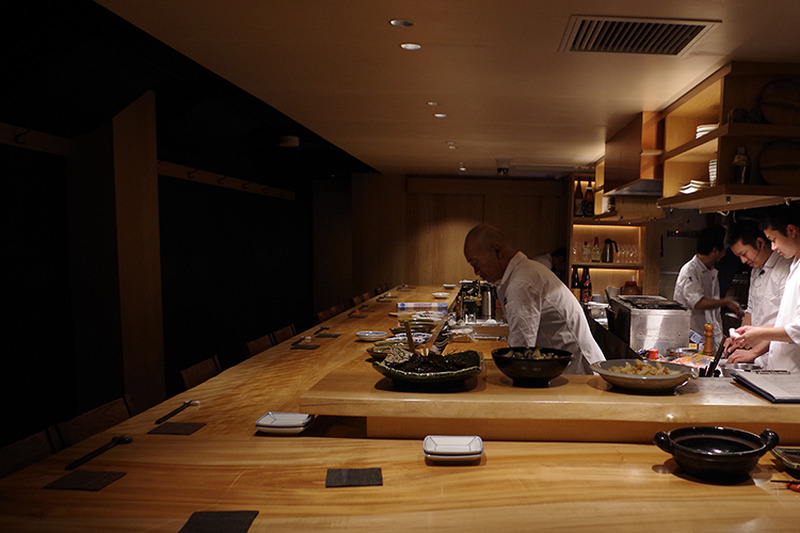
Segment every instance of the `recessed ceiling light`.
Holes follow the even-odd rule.
[[[429,106],[438,106],[442,105],[440,102],[436,101],[428,101],[427,104]]]
[[[417,43],[401,43],[399,46],[405,50],[413,51],[421,49],[421,45]]]
[[[459,163],[459,171],[464,172],[466,171],[466,168],[464,164],[463,163]]]
[[[435,113],[432,115],[436,118],[446,118],[448,115],[444,113]]]
[[[414,22],[409,20],[403,19],[391,19],[390,24],[396,27],[410,27],[414,25]]]

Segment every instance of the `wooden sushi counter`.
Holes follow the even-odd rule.
[[[695,380],[673,396],[628,395],[610,391],[598,376],[561,377],[547,390],[513,388],[489,361],[471,390],[453,393],[398,392],[367,363],[366,344],[355,339],[356,330],[388,330],[397,301],[430,301],[436,286],[391,292],[398,297],[382,302],[371,300],[354,314],[345,313],[311,329],[105,431],[0,480],[0,530],[15,532],[183,532],[193,513],[249,511],[253,523],[235,531],[401,532],[434,528],[437,532],[565,530],[629,532],[648,531],[796,531],[800,518],[800,494],[772,481],[791,479],[790,472],[767,452],[747,479],[728,486],[699,481],[682,473],[670,455],[651,444],[653,430],[698,423],[720,423],[758,432],[769,425],[787,444],[798,444],[796,426],[800,420],[797,406],[776,406],[721,379]],[[421,435],[467,431],[484,435],[483,456],[471,464],[436,464],[423,455]],[[123,475],[98,491],[44,488],[69,473],[64,466],[118,435],[132,436],[132,443],[111,448],[73,472],[117,472]],[[302,410],[321,415],[299,435],[271,435],[256,431],[255,422],[268,411],[293,412]],[[326,487],[327,473],[339,469],[379,471],[379,483],[365,486]],[[201,402],[178,413],[168,422],[205,424],[191,434],[156,434],[156,419],[191,399]],[[314,349],[299,349],[291,343],[309,335]]]

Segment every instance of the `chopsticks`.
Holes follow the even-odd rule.
[[[110,449],[119,444],[128,444],[133,441],[132,437],[126,436],[114,436],[109,442],[65,466],[65,470],[72,470],[80,466]]]
[[[182,405],[163,416],[155,421],[156,424],[160,424],[177,414],[191,405],[198,405],[201,403],[198,401],[191,400],[189,401],[185,401]]]

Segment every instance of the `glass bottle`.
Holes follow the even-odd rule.
[[[595,235],[593,245],[590,252],[590,258],[591,262],[601,262],[601,249],[599,245],[599,239]]]
[[[580,181],[576,181],[576,185],[575,190],[574,199],[573,216],[578,217],[583,217],[583,193],[581,189]]]
[[[578,301],[582,300],[581,299],[581,285],[578,273],[578,267],[573,265],[572,270],[570,287],[572,292],[575,296]]]
[[[744,184],[749,183],[750,167],[750,162],[744,146],[738,147],[736,155],[734,157],[732,165],[732,182],[735,183]]]
[[[591,258],[591,249],[587,241],[584,241],[581,249],[580,260],[582,262],[590,262]]]
[[[587,269],[585,266],[583,269],[581,285],[581,301],[585,303],[591,301],[592,295],[592,285],[588,267]]]
[[[594,194],[593,189],[590,184],[586,186],[586,190],[583,201],[583,216],[588,217],[594,216]]]

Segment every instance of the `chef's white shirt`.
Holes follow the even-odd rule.
[[[800,271],[799,262],[796,257],[791,264],[783,295],[774,326],[783,327],[794,343],[787,342],[771,341],[768,354],[759,358],[760,362],[766,359],[766,370],[787,370],[793,373],[800,373]]]
[[[773,251],[761,268],[752,268],[751,271],[747,310],[751,316],[751,324],[755,326],[771,326],[775,323],[792,260],[781,256]]]
[[[523,252],[517,252],[508,265],[498,286],[498,293],[509,328],[508,343],[511,347],[532,346],[547,347],[566,350],[574,354],[573,360],[564,372],[572,374],[592,374],[589,364],[606,359],[592,336],[585,314],[576,298],[563,282],[541,263],[531,260]]]
[[[707,268],[696,254],[692,259],[682,266],[677,277],[673,296],[675,300],[692,311],[690,322],[690,328],[700,335],[704,335],[706,322],[714,325],[714,345],[718,346],[723,337],[720,308],[701,310],[695,310],[695,305],[704,297],[715,299],[719,299],[719,292],[718,271],[715,267]]]

